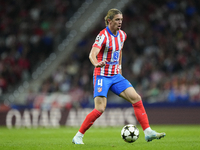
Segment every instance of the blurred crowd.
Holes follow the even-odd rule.
[[[157,102],[178,102],[182,103],[189,102],[200,102],[200,19],[200,2],[193,0],[181,0],[177,1],[173,0],[161,1],[157,0],[143,0],[139,1],[134,1],[126,7],[126,8],[123,12],[123,22],[122,29],[127,33],[128,37],[125,43],[123,51],[123,75],[132,83],[136,90],[142,97],[144,102],[152,103]],[[95,38],[97,35],[105,26],[103,18],[102,19],[96,28],[89,33],[77,44],[76,49],[71,55],[49,78],[45,80],[41,87],[40,92],[44,93],[59,92],[70,94],[74,103],[89,104],[93,101],[93,86],[92,82],[93,66],[89,61],[88,56]],[[116,97],[111,93],[108,94],[109,101],[118,101]]]
[[[29,80],[32,72],[38,64],[44,61],[47,56],[51,53],[60,42],[61,40],[65,38],[67,33],[66,29],[65,24],[70,18],[73,14],[81,5],[83,1],[75,0],[1,0],[0,3],[0,95],[3,93],[10,92],[13,86],[17,85],[20,81]]]
[[[141,95],[144,102],[152,103],[157,102],[200,102],[200,2],[197,0],[141,0],[131,2],[123,11],[123,22],[122,29],[126,32],[128,36],[123,49],[123,67],[122,65],[123,74],[132,84],[138,93]],[[8,0],[0,2],[1,11],[0,14],[1,19],[0,24],[0,56],[0,86],[2,90],[6,90],[8,84],[16,83],[19,79],[23,80],[29,77],[31,71],[36,64],[41,62],[54,48],[67,33],[63,32],[66,21],[70,18],[75,10],[80,6],[79,0],[72,0],[64,1],[60,0],[42,1],[43,0],[17,1]],[[99,32],[105,27],[103,17],[97,26],[82,39],[77,45],[70,57],[57,68],[42,84],[38,92],[45,94],[58,92],[70,95],[74,105],[86,105],[92,103],[93,99],[93,80],[92,76],[94,67],[90,62],[88,56],[94,41]],[[113,94],[109,93],[108,97],[110,101],[117,101]],[[35,58],[37,55],[37,62]]]

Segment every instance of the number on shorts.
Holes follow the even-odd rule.
[[[102,83],[103,79],[98,79],[98,85],[102,86],[103,82]]]

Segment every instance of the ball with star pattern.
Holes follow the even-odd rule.
[[[121,132],[121,136],[124,141],[130,143],[132,143],[136,141],[139,137],[139,130],[135,125],[129,124],[127,125],[126,125],[122,128]]]

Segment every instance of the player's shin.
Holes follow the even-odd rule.
[[[134,109],[135,115],[138,121],[143,129],[144,130],[149,127],[150,127],[149,124],[148,116],[147,115],[145,109],[143,105],[142,100],[139,101],[132,105]]]
[[[101,112],[96,109],[92,109],[94,110],[88,114],[82,124],[79,130],[79,132],[83,134],[92,126],[96,119],[100,117],[102,114]]]

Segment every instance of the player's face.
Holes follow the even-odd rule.
[[[120,30],[121,29],[123,17],[122,14],[116,14],[112,20],[110,22],[110,27],[114,30]]]

